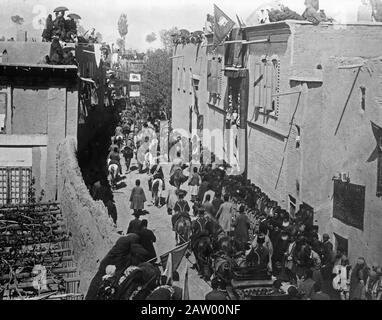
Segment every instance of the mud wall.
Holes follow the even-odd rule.
[[[88,288],[91,280],[97,271],[99,263],[114,244],[119,237],[112,225],[111,221],[108,217],[107,210],[102,202],[93,200],[83,180],[76,156],[77,148],[75,138],[69,137],[59,145],[58,165],[59,171],[58,184],[59,200],[61,204],[63,214],[67,222],[68,229],[71,233],[75,258],[81,278],[80,287],[81,292],[86,294]]]

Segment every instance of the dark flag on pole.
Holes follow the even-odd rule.
[[[214,45],[217,46],[221,44],[234,27],[235,26],[235,22],[231,19],[219,8],[214,4],[214,19],[215,17],[214,26]]]
[[[171,252],[172,262],[172,272],[176,272],[178,268],[185,254],[185,253],[189,246],[190,242],[186,243],[177,247],[169,252],[161,256],[160,257],[161,263],[164,270],[166,269],[168,257]]]
[[[382,128],[377,125],[373,122],[371,121],[372,130],[375,138],[376,140],[376,147],[372,153],[367,161],[368,162],[372,162],[376,160],[377,160],[377,189],[376,196],[378,197],[382,197]]]
[[[377,125],[373,122],[371,121],[372,130],[377,144],[375,149],[367,161],[367,162],[371,162],[375,161],[378,157],[379,153],[382,152],[382,128]]]

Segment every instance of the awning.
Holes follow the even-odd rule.
[[[227,67],[223,69],[226,77],[235,78],[243,78],[247,77],[248,73],[248,69],[244,68]]]
[[[302,82],[315,82],[322,83],[323,81],[323,79],[318,77],[306,76],[292,76],[288,79],[291,81]]]
[[[72,70],[77,71],[78,67],[74,65],[60,65],[40,64],[20,63],[0,63],[0,66],[4,69],[10,68],[21,69],[25,71],[29,71],[34,69],[47,70],[45,69],[58,70],[62,70],[67,71]]]
[[[302,72],[291,75],[289,79],[290,81],[305,82],[317,82],[322,83],[323,81],[323,74],[322,70],[316,69],[317,70],[312,70],[312,71],[308,73],[306,72]]]

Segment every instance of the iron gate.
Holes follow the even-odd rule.
[[[27,167],[0,167],[0,207],[9,204],[25,204],[29,202],[29,193],[31,185],[31,181],[32,169]]]

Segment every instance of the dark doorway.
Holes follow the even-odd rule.
[[[305,203],[304,203],[300,205],[298,214],[299,216],[307,226],[313,226],[314,224],[314,208],[309,205]]]
[[[335,247],[338,253],[339,252],[340,252],[347,256],[348,256],[348,239],[345,238],[335,233],[334,232],[335,240]]]
[[[228,78],[228,87],[225,105],[225,111],[227,112],[225,122],[225,129],[230,129],[236,131],[234,139],[234,146],[227,146],[232,149],[234,154],[242,153],[243,161],[239,159],[239,163],[244,166],[244,170],[241,170],[246,178],[247,176],[248,153],[247,149],[248,147],[247,138],[247,119],[249,96],[249,78],[247,69],[239,69],[234,71],[226,71],[225,74]],[[240,138],[244,139],[245,150],[240,150],[239,141],[239,134],[243,135]]]

